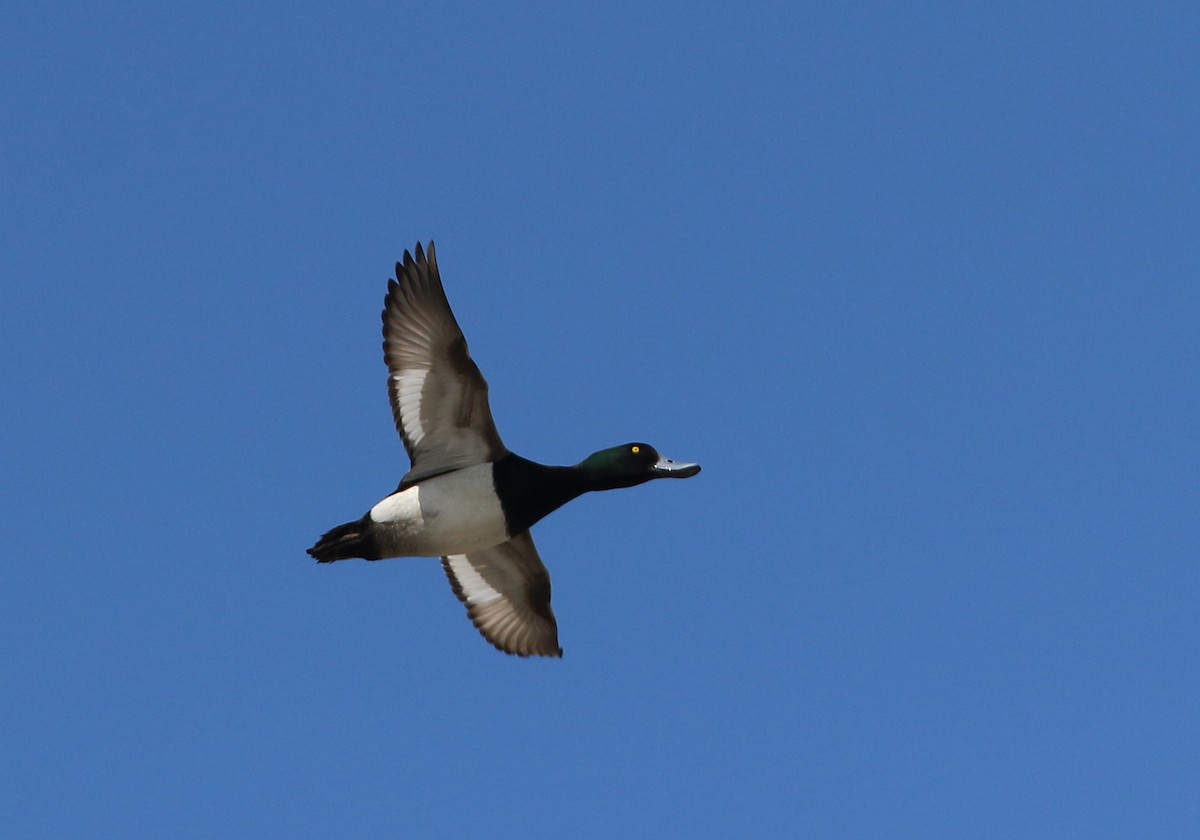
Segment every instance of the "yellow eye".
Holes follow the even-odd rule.
[[[641,447],[637,446],[633,446],[632,448],[631,446],[631,451],[634,455],[635,454],[639,453]]]

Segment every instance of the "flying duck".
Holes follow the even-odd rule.
[[[596,452],[575,466],[547,466],[510,452],[499,437],[488,403],[488,385],[469,354],[466,340],[451,310],[439,276],[434,245],[431,241],[426,253],[418,242],[414,256],[406,250],[388,287],[383,314],[383,352],[389,372],[389,396],[395,424],[412,463],[395,492],[381,500],[361,518],[328,530],[307,553],[322,564],[353,557],[374,560],[406,556],[439,557],[455,594],[465,604],[470,619],[485,639],[503,652],[523,656],[561,657],[549,575],[531,539],[530,526],[585,492],[630,487],[658,478],[687,478],[701,472],[698,464],[671,462],[646,443],[630,443]]]

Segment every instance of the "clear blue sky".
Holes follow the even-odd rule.
[[[1194,4],[690,4],[283,4],[10,4],[0,16],[0,236],[4,582],[0,589],[0,835],[25,838],[462,837],[1193,838],[1200,822],[1200,434],[1199,14]],[[404,248],[431,237],[506,443],[535,460],[570,464],[601,447],[639,438],[705,469],[699,478],[582,498],[534,529],[552,576],[565,660],[524,661],[500,655],[477,636],[434,560],[316,565],[303,553],[318,534],[388,494],[408,465],[388,412],[378,319],[388,275]]]

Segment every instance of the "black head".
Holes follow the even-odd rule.
[[[589,479],[592,489],[601,490],[630,487],[658,478],[685,478],[693,476],[700,472],[701,468],[698,464],[674,462],[662,457],[652,446],[644,443],[630,443],[596,452],[579,464],[579,468]]]

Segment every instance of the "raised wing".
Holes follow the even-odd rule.
[[[522,656],[537,655],[561,658],[555,618],[550,605],[551,591],[550,577],[536,550],[529,532],[525,531],[504,543],[465,555],[451,555],[442,558],[442,563],[455,594],[466,605],[470,619],[485,638],[501,651]]]
[[[494,461],[507,452],[496,429],[489,406],[486,381],[469,355],[466,340],[449,306],[437,268],[434,244],[430,242],[427,257],[419,243],[415,249],[415,259],[406,249],[402,263],[396,263],[396,279],[389,282],[383,315],[384,356],[389,370],[389,395],[395,422],[413,465],[402,481],[401,488],[427,477],[483,462]]]

